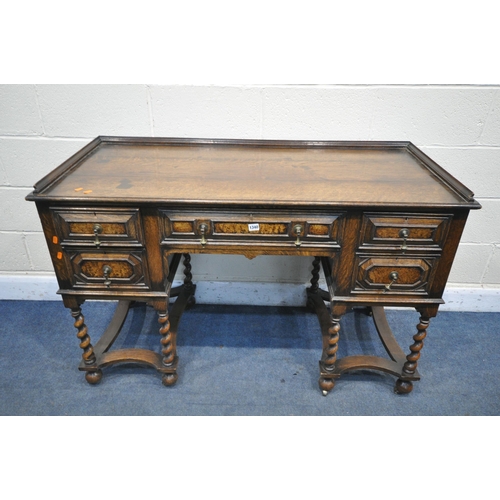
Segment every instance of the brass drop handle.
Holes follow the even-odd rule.
[[[208,230],[208,225],[204,223],[203,223],[199,226],[199,230],[202,236],[200,242],[202,246],[205,246],[207,243],[206,236],[205,238],[206,233]]]
[[[104,285],[108,287],[109,288],[111,284],[111,280],[109,278],[110,273],[112,272],[112,268],[108,265],[104,265],[106,266],[103,266],[103,273],[105,281],[104,280]]]
[[[399,231],[399,237],[404,239],[401,247],[401,249],[403,252],[407,250],[407,244],[406,244],[408,236],[409,236],[409,229],[405,228],[404,228]]]
[[[389,291],[394,283],[394,282],[398,280],[399,276],[399,273],[395,271],[394,271],[389,274],[389,278],[391,281],[390,283],[385,285],[385,291]]]
[[[300,239],[300,235],[302,234],[303,230],[303,226],[299,224],[298,224],[294,226],[293,231],[296,234],[297,238],[295,242],[296,247],[300,247],[302,243]]]
[[[93,226],[93,230],[95,238],[94,243],[97,248],[99,248],[101,244],[101,242],[99,239],[98,235],[102,233],[103,231],[103,229],[101,225],[100,224],[96,224]]]

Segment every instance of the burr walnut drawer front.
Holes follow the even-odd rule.
[[[144,290],[149,288],[145,256],[145,252],[141,250],[135,251],[117,251],[101,252],[89,250],[75,251],[69,250],[67,254],[72,268],[74,288],[110,290],[119,290],[123,289]]]
[[[340,225],[341,213],[329,216],[309,216],[302,214],[288,216],[275,213],[229,214],[222,213],[214,214],[193,214],[177,213],[170,211],[161,211],[163,234],[163,242],[170,242],[177,240],[194,240],[199,244],[204,245],[219,241],[224,243],[262,241],[282,243],[288,241],[297,246],[310,243],[327,243],[333,245],[338,245],[340,237]]]
[[[435,256],[423,257],[397,257],[372,255],[374,256],[357,256],[355,271],[352,290],[354,293],[401,294],[427,294],[435,273],[436,265],[439,258]]]
[[[52,209],[55,224],[61,240],[61,245],[89,245],[97,248],[111,246],[141,246],[143,241],[138,209],[113,209],[98,208],[94,209]]]
[[[405,251],[419,249],[441,249],[446,237],[452,215],[433,215],[411,214],[391,215],[379,213],[363,213],[360,248],[382,248]]]

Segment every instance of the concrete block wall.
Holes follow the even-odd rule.
[[[450,278],[449,288],[500,291],[500,85],[477,86],[399,85],[235,85],[197,86],[175,85],[0,85],[0,298],[18,297],[9,283],[15,282],[25,291],[20,294],[28,298],[51,298],[43,294],[29,293],[30,287],[35,291],[39,283],[54,276],[34,204],[23,200],[34,183],[98,135],[326,140],[410,140],[475,192],[484,209],[471,213]],[[198,282],[305,283],[309,280],[310,261],[302,258],[262,257],[249,261],[243,257],[193,256],[193,276]]]

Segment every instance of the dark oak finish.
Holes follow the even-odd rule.
[[[105,366],[132,362],[152,366],[160,372],[165,386],[177,382],[177,329],[184,309],[195,304],[190,253],[240,254],[250,258],[260,255],[301,255],[313,258],[311,285],[307,290],[307,304],[318,315],[323,341],[319,385],[325,396],[343,372],[364,368],[384,371],[397,377],[395,391],[402,394],[412,391],[412,382],[419,379],[417,364],[430,321],[437,313],[469,210],[480,208],[472,192],[409,142],[387,142],[279,141],[99,137],[37,183],[27,199],[36,203],[65,306],[71,310],[83,354],[80,366],[90,384],[100,382]],[[342,317],[352,306],[371,309],[378,332],[389,357],[363,356],[337,357]],[[159,314],[159,352],[140,349],[110,350],[125,320],[129,307],[138,302],[151,304]],[[397,344],[384,315],[383,306],[409,306],[421,314],[408,355]],[[93,346],[81,309],[83,302],[90,299],[119,300],[117,312],[99,341]],[[183,255],[185,280],[182,286],[172,288],[173,277]],[[322,267],[329,290],[321,290],[318,285]],[[178,298],[169,308],[170,297]]]

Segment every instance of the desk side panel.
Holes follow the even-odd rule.
[[[56,229],[56,225],[53,216],[53,211],[50,210],[49,204],[37,201],[36,204],[43,230],[45,238],[56,276],[60,289],[70,289],[72,285],[71,263],[67,254],[62,248],[60,238]]]
[[[455,213],[444,245],[442,255],[440,259],[432,285],[429,291],[429,297],[441,298],[443,294],[460,241],[469,212],[469,210],[462,210]]]

